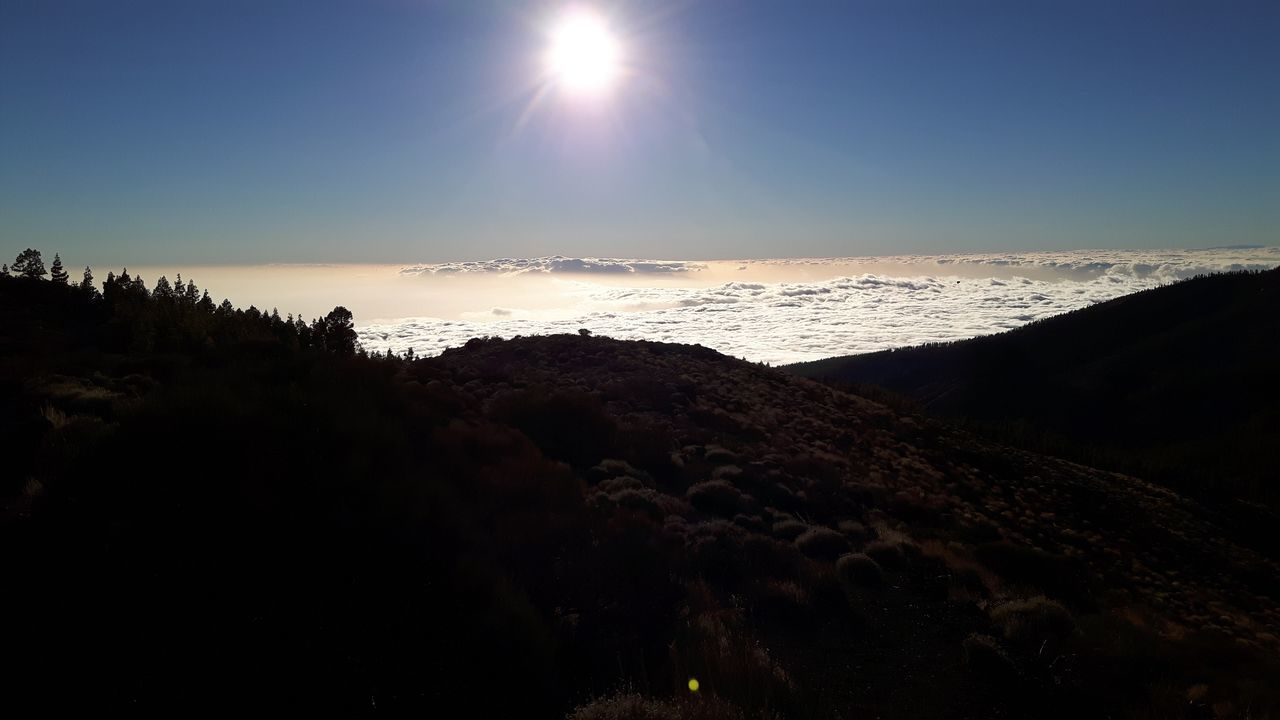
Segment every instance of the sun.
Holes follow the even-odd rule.
[[[573,96],[599,96],[609,91],[617,82],[621,69],[621,50],[620,45],[604,18],[589,10],[574,10],[562,16],[552,29],[546,61],[549,75],[561,89]]]

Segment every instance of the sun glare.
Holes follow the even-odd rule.
[[[558,86],[574,96],[596,96],[604,93],[613,87],[620,72],[621,49],[617,40],[602,17],[589,11],[579,10],[563,16],[551,31],[551,44],[547,57],[548,71]]]

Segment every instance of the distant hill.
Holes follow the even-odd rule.
[[[1242,498],[1280,507],[1280,491],[1273,449],[1280,446],[1280,271],[1209,275],[1126,296],[993,336],[791,365],[785,370],[801,376],[841,383],[874,395],[879,387],[904,397],[924,411],[955,419],[1000,440],[1140,476],[1204,498]]]
[[[1202,504],[1140,480],[1008,447],[822,384],[690,346],[569,336],[474,340],[437,358],[367,357],[350,344],[350,315],[339,310],[311,324],[131,285],[114,285],[105,297],[48,282],[0,277],[0,421],[5,442],[0,484],[6,706],[15,716],[56,714],[62,708],[123,709],[135,715],[235,712],[648,720],[772,720],[777,718],[1274,717],[1280,710],[1280,565],[1240,545]]]

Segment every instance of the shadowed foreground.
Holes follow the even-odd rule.
[[[459,703],[473,717],[680,718],[853,717],[1269,717],[1276,713],[1279,569],[1239,544],[1195,502],[1136,479],[1007,448],[844,392],[696,347],[569,336],[477,341],[429,360],[362,357],[343,345],[343,317],[318,327],[336,340],[316,343],[262,313],[202,308],[142,292],[102,299],[53,283],[0,277],[0,401],[6,462],[2,478],[10,702],[53,710],[63,705],[165,712],[248,707],[364,714],[439,713]]]

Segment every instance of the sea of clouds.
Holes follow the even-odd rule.
[[[494,304],[453,318],[415,317],[386,320],[358,328],[362,344],[369,350],[402,352],[411,347],[420,355],[436,354],[478,336],[512,336],[574,332],[582,328],[613,338],[701,344],[736,357],[779,364],[994,333],[1145,289],[1210,272],[1271,269],[1280,265],[1280,248],[1234,247],[1197,250],[1136,251],[1120,250],[697,262],[557,257],[417,265],[400,269],[400,276],[431,283],[453,276],[512,278],[547,275],[563,302],[551,311]],[[657,278],[688,278],[685,284],[658,282]]]

